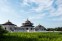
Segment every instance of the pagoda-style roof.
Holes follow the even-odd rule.
[[[9,21],[1,25],[13,25],[17,26],[8,20]]]
[[[42,28],[47,29],[45,27],[39,24],[40,25],[36,26],[36,30],[37,29],[41,28],[40,29]]]
[[[22,23],[22,26],[20,27],[34,27],[33,24],[34,23],[32,23],[27,19],[28,20],[24,22],[26,23]]]
[[[43,27],[43,26],[39,24],[37,27]]]

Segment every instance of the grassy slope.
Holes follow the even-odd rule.
[[[28,33],[24,32],[25,33],[20,32],[22,33],[17,32],[19,33],[9,33],[5,34],[5,36],[1,38],[0,37],[0,41],[62,41],[62,33],[59,33],[55,32],[57,33],[51,32],[48,33],[42,32]]]

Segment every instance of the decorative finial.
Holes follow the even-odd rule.
[[[28,17],[27,20],[28,22]]]
[[[39,23],[39,25],[40,25],[40,24]]]
[[[40,24],[37,26],[42,26]]]
[[[8,21],[9,23],[9,20]]]

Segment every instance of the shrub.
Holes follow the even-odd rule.
[[[0,26],[0,36],[4,35],[3,34],[8,32],[8,31],[3,29],[1,25]]]

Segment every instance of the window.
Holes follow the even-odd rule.
[[[32,31],[32,28],[31,29]]]
[[[28,28],[25,29],[28,30]]]
[[[6,31],[6,26],[5,29]]]
[[[15,31],[11,28],[10,29],[11,31]]]

